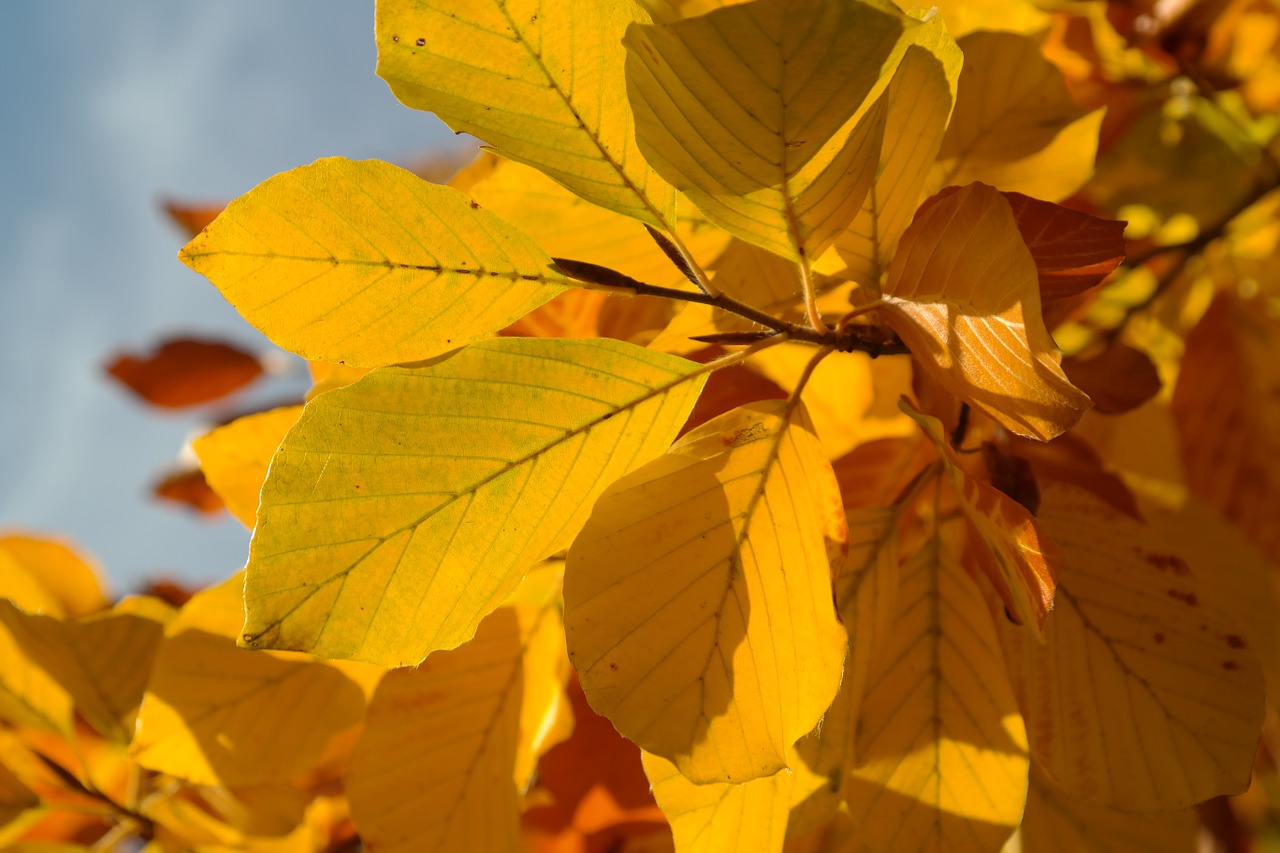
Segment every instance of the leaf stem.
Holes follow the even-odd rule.
[[[802,257],[798,264],[801,279],[801,283],[807,315],[812,328],[820,335],[827,335],[830,331],[822,319],[817,305],[815,287],[811,268],[807,257]]]

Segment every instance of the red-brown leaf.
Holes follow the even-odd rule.
[[[1117,341],[1100,352],[1087,358],[1075,357],[1063,361],[1063,370],[1074,385],[1084,391],[1093,401],[1095,408],[1100,414],[1115,415],[1129,411],[1150,400],[1160,391],[1162,384],[1156,367],[1146,353]]]
[[[1035,262],[1039,279],[1042,300],[1059,299],[1077,294],[1098,284],[1123,261],[1125,255],[1124,222],[1102,219],[1052,203],[1014,192],[1005,192],[1018,228]]]
[[[224,209],[225,204],[208,204],[186,205],[169,199],[162,205],[165,211],[173,222],[189,237],[194,237],[212,222]]]
[[[224,509],[224,502],[209,486],[202,471],[198,468],[177,470],[167,474],[152,486],[153,495],[160,500],[186,505],[203,514],[214,514]]]
[[[253,382],[264,371],[258,357],[225,343],[181,338],[165,341],[152,353],[141,356],[125,353],[118,355],[106,368],[107,372],[148,403],[162,408],[179,408],[197,405],[222,398]]]

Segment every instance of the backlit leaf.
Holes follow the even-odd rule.
[[[357,743],[346,779],[355,821],[365,842],[375,849],[390,851],[510,851],[518,848],[518,789],[512,768],[533,763],[519,754],[532,743],[532,733],[521,731],[522,705],[527,699],[522,655],[543,621],[551,618],[551,608],[523,607],[498,609],[483,621],[472,640],[456,649],[432,653],[418,668],[394,670],[383,679],[369,707],[365,729]]]
[[[1060,549],[1044,533],[1030,512],[1016,500],[963,470],[958,457],[945,438],[940,420],[917,413],[904,401],[902,410],[917,421],[939,450],[959,501],[960,508],[981,544],[974,543],[974,553],[979,557],[979,565],[1000,595],[1010,615],[1038,636],[1054,601],[1055,577],[1063,561]]]
[[[9,724],[69,734],[72,726],[72,701],[65,688],[60,685],[36,662],[28,655],[20,642],[6,625],[0,623],[0,719]],[[0,598],[0,607],[13,609],[13,603]],[[0,572],[4,562],[0,559]]]
[[[682,775],[674,764],[656,755],[644,753],[644,764],[656,801],[670,823],[678,853],[715,853],[732,850],[741,853],[782,853],[794,777],[787,771],[737,784],[728,783],[694,784]]]
[[[0,568],[0,596],[13,598],[18,606],[27,610],[51,613],[55,615],[84,616],[106,608],[107,602],[99,570],[91,558],[77,550],[73,545],[58,538],[27,531],[13,530],[0,535],[0,560],[12,560],[7,568]],[[39,586],[41,599],[48,595],[47,606],[36,608],[28,605],[8,584],[17,581],[16,575],[22,575]]]
[[[1103,110],[1089,112],[1077,105],[1065,86],[1061,72],[1042,55],[1035,39],[1013,33],[973,32],[957,40],[965,58],[955,108],[927,187],[930,191],[980,180],[1002,189],[1056,202],[1074,193],[1092,174]]]
[[[153,660],[170,613],[167,607],[155,599],[130,599],[108,612],[77,622],[65,621],[49,616],[23,613],[6,601],[0,600],[0,622],[31,660],[53,678],[67,691],[78,710],[105,737],[126,744],[133,734],[134,712],[142,698]]]
[[[1263,714],[1263,686],[1259,664],[1239,630],[1211,607],[1192,568],[1150,527],[1120,514],[1085,491],[1057,484],[1046,484],[1039,519],[1067,557],[1059,575],[1054,614],[1045,622],[1045,643],[1040,644],[1012,626],[1002,626],[1002,639],[1037,763],[1065,790],[1082,799],[1131,812],[1180,809],[1220,794],[1241,792],[1247,787]]]
[[[1048,440],[1072,427],[1090,404],[1088,398],[1069,383],[1061,368],[1061,357],[1042,319],[1038,281],[1034,262],[1018,231],[1009,206],[1001,194],[985,184],[974,184],[930,200],[918,211],[893,260],[885,290],[887,318],[926,371],[944,387],[981,410],[1015,433]]]
[[[962,540],[962,528],[953,525],[949,530],[935,531],[902,567],[896,621],[868,685],[856,745],[858,765],[847,783],[846,799],[867,849],[874,852],[910,850],[995,851],[1012,832],[1022,816],[1029,766],[1026,735],[1000,654],[999,642],[983,594],[958,562],[957,540]]]
[[[272,457],[287,432],[297,421],[302,411],[302,406],[289,406],[241,417],[196,439],[192,445],[209,485],[226,504],[228,510],[250,529],[254,526],[260,492]]]
[[[241,641],[256,647],[291,648],[391,665],[416,664],[433,650],[457,646],[472,636],[480,620],[507,596],[531,564],[570,544],[599,493],[616,478],[663,452],[684,422],[709,368],[615,341],[501,338],[472,346],[425,367],[376,370],[354,384],[313,398],[277,453],[264,489],[251,551],[246,596],[248,616]]]
[[[635,144],[632,115],[624,98],[623,52],[618,45],[629,23],[648,20],[639,4],[601,3],[591,0],[546,4],[533,0],[513,5],[493,0],[428,0],[416,3],[380,2],[376,8],[377,71],[405,105],[435,113],[454,129],[473,134],[510,159],[533,166],[591,202],[666,229],[674,226],[676,193],[650,169]]]
[[[815,259],[856,215],[876,171],[885,115],[879,99],[900,56],[902,34],[917,24],[890,5],[873,2],[824,3],[817,0],[762,0],[715,10],[701,17],[628,29],[626,75],[639,146],[658,173],[683,192],[714,222],[742,239],[793,259]]]
[[[310,359],[376,366],[429,358],[491,334],[559,293],[564,280],[549,267],[550,260],[525,234],[473,204],[457,190],[428,183],[387,163],[330,158],[274,176],[231,204],[217,220],[182,250],[179,258],[212,281],[248,321],[281,346]]]
[[[364,712],[364,696],[359,686],[335,667],[297,654],[249,651],[237,648],[234,639],[241,623],[243,574],[237,574],[221,585],[196,595],[170,624],[158,651],[131,747],[131,756],[142,766],[203,784],[235,786],[260,784],[291,776],[313,766],[332,737],[359,722]]]
[[[817,267],[826,273],[841,268],[840,274],[874,290],[880,287],[881,279],[919,203],[925,181],[936,158],[955,99],[957,81],[963,57],[942,18],[936,17],[917,28],[887,91],[884,138],[877,174],[854,221],[836,237],[834,249]],[[829,260],[833,253],[840,263]]]
[[[4,764],[0,764],[0,828],[6,825],[24,811],[39,804],[40,798],[17,778]]]
[[[737,409],[690,432],[665,455],[605,492],[569,553],[565,583],[566,623],[570,654],[591,704],[644,749],[669,758],[693,783],[741,782],[775,773],[785,767],[787,749],[816,724],[839,685],[846,640],[833,608],[824,535],[844,537],[835,479],[799,401],[766,401]]]
[[[1194,813],[1187,811],[1154,815],[1128,813],[1074,798],[1052,782],[1033,764],[1025,814],[1020,828],[1021,840],[1020,853],[1077,853],[1088,850],[1097,853],[1193,853],[1201,848],[1198,843],[1199,828]]]
[[[179,338],[165,341],[149,354],[140,357],[126,352],[114,358],[105,370],[147,403],[164,408],[180,408],[197,405],[222,398],[249,384],[263,373],[262,366],[256,356],[224,342]]]
[[[1003,195],[1009,204],[1019,231],[1036,265],[1042,301],[1067,297],[1080,293],[1098,284],[1124,260],[1126,248],[1124,238],[1125,222],[1103,219],[1015,192],[1007,192]]]

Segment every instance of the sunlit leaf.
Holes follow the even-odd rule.
[[[263,367],[256,356],[232,345],[218,341],[179,338],[164,341],[151,353],[141,356],[125,353],[116,356],[106,367],[106,372],[149,404],[164,408],[180,408],[197,405],[222,398],[251,383],[263,373]]]
[[[385,851],[510,851],[518,848],[518,790],[513,768],[530,761],[519,754],[530,733],[521,731],[522,705],[526,698],[522,653],[551,608],[500,608],[484,620],[471,641],[455,649],[433,653],[417,668],[392,671],[383,679],[369,707],[368,717],[346,778],[354,817],[366,844]]]
[[[134,712],[142,698],[155,654],[171,612],[163,603],[153,599],[130,599],[108,612],[77,622],[65,621],[49,616],[23,613],[8,602],[0,600],[0,621],[30,660],[59,683],[67,692],[78,710],[102,735],[121,743],[127,743],[133,734]]]
[[[769,401],[737,409],[687,434],[671,451],[605,492],[569,553],[565,583],[566,621],[570,654],[591,704],[640,747],[672,760],[692,782],[740,782],[776,773],[786,765],[786,750],[815,725],[837,690],[846,641],[832,606],[825,536],[844,535],[835,479],[799,402]]]
[[[1054,612],[1046,624],[1043,645],[1008,625],[1001,630],[1011,674],[1026,721],[1034,757],[1056,783],[1078,798],[1131,811],[1180,809],[1219,794],[1241,792],[1247,787],[1263,714],[1263,685],[1259,664],[1237,628],[1211,607],[1192,568],[1153,529],[1118,513],[1085,491],[1052,483],[1044,491],[1039,521],[1067,553],[1059,578]]]
[[[183,249],[179,258],[212,281],[248,321],[281,346],[310,359],[375,366],[429,358],[491,334],[559,293],[564,279],[549,267],[550,259],[522,232],[473,204],[457,190],[428,183],[406,171],[382,162],[330,158],[274,176],[228,206],[219,219]]]
[[[1088,398],[1069,383],[1060,366],[1060,355],[1043,322],[1036,269],[1003,196],[985,184],[974,184],[937,197],[924,204],[906,233],[891,266],[885,292],[887,318],[921,364],[943,387],[980,409],[1014,432],[1048,441],[1072,426],[1089,406]]]
[[[1156,850],[1171,853],[1192,853],[1202,848],[1198,845],[1199,827],[1193,812],[1187,811],[1154,815],[1128,813],[1074,798],[1055,784],[1033,764],[1025,814],[1020,829],[1021,840],[1020,853],[1075,853],[1086,850],[1098,853],[1149,853]]]
[[[235,639],[243,616],[241,573],[221,585],[196,595],[170,624],[158,651],[131,747],[131,755],[142,766],[204,784],[253,785],[288,777],[311,767],[333,736],[357,723],[364,713],[364,696],[357,684],[334,667],[297,654],[253,652],[235,647]]]
[[[682,775],[674,764],[656,755],[644,753],[644,766],[658,804],[670,822],[678,853],[714,853],[731,850],[743,853],[780,853],[783,847],[794,777],[787,771],[737,784],[727,783],[695,784]]]
[[[986,600],[958,561],[963,528],[953,525],[947,530],[934,530],[902,567],[896,620],[868,684],[856,746],[858,765],[847,782],[846,799],[868,851],[912,850],[984,851],[997,849],[1018,823],[1023,810],[1029,766],[1026,735],[1008,679]]]
[[[1038,636],[1054,601],[1055,577],[1063,561],[1060,550],[1044,532],[1030,512],[1016,500],[977,478],[967,474],[942,432],[941,421],[916,412],[904,402],[903,410],[917,421],[939,450],[958,498],[960,508],[981,543],[973,545],[980,566],[1001,597],[1010,616]]]
[[[254,526],[260,492],[272,457],[287,432],[297,421],[302,411],[302,406],[290,406],[241,417],[196,439],[192,445],[208,484],[226,504],[228,510],[250,529]]]
[[[471,133],[513,160],[533,166],[591,202],[662,228],[674,227],[676,193],[650,169],[635,144],[632,116],[624,98],[623,54],[618,45],[629,23],[648,20],[639,4],[620,4],[581,0],[556,4],[528,3],[516,7],[495,0],[431,0],[419,3],[380,3],[376,8],[377,71],[405,105],[434,112],[455,130]]]
[[[106,609],[107,603],[100,571],[90,557],[76,549],[72,544],[55,537],[30,531],[12,530],[0,535],[0,563],[8,564],[0,567],[0,596],[12,598],[19,607],[34,612],[46,612],[56,615],[83,616]],[[31,583],[40,591],[31,593],[44,603],[36,607],[26,601],[13,585]]]
[[[1124,260],[1126,248],[1124,238],[1125,222],[1101,219],[1078,211],[1015,192],[1007,192],[1003,194],[1009,204],[1019,231],[1036,265],[1042,301],[1072,296],[1098,284]]]
[[[470,638],[480,620],[507,596],[530,565],[567,545],[584,522],[597,495],[616,478],[663,452],[687,416],[708,369],[687,361],[618,342],[501,338],[472,346],[428,366],[374,371],[353,385],[314,398],[272,462],[251,547],[246,597],[248,616],[241,641],[257,647],[291,648],[391,665],[416,664],[434,649],[451,648]]]
[[[834,249],[818,266],[823,272],[837,272],[874,290],[880,287],[882,277],[918,205],[925,182],[939,150],[955,98],[958,77],[963,57],[942,18],[937,17],[912,32],[912,39],[886,93],[886,109],[884,138],[877,174],[854,221],[836,237]]]
[[[928,184],[930,190],[982,180],[1002,190],[1018,192],[1055,202],[1075,192],[1092,174],[1102,111],[1089,112],[1076,104],[1064,84],[1061,72],[1043,57],[1035,39],[1013,33],[975,32],[958,39],[965,58],[954,111]]]
[[[877,167],[885,113],[879,98],[901,54],[903,33],[917,24],[890,5],[872,2],[825,3],[814,0],[762,0],[667,24],[631,27],[627,33],[627,91],[636,114],[636,135],[641,151],[658,172],[686,195],[713,221],[740,238],[793,259],[816,258],[857,214]]]

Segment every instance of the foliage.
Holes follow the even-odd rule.
[[[173,207],[198,233],[180,254],[274,342],[311,361],[314,389],[304,404],[244,415],[196,441],[201,480],[254,532],[245,572],[174,607],[151,595],[107,605],[85,564],[64,546],[30,535],[0,539],[0,719],[2,840],[21,849],[106,849],[133,839],[150,851],[490,850],[905,851],[1193,850],[1202,831],[1224,843],[1261,832],[1273,757],[1259,742],[1278,680],[1280,281],[1276,276],[1280,11],[1250,0],[1162,5],[956,1],[904,12],[882,0],[682,0],[533,2],[380,0],[377,11],[378,72],[407,106],[431,111],[492,148],[444,184],[384,163],[331,158],[272,177],[218,214]],[[184,367],[163,356],[140,379],[159,406],[207,400],[257,377],[258,363],[224,351]]]

